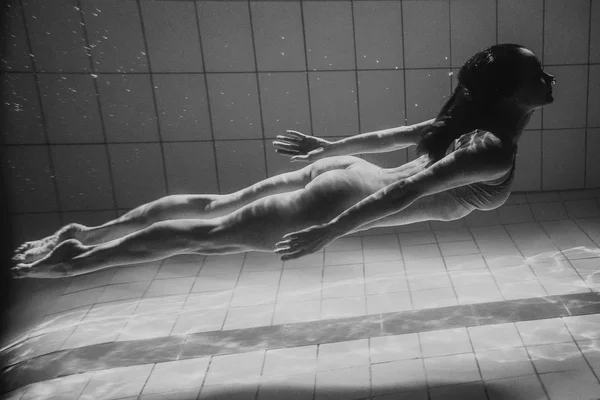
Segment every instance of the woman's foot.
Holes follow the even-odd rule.
[[[73,266],[71,262],[75,257],[86,251],[89,247],[84,246],[82,243],[75,239],[68,239],[57,246],[48,254],[44,257],[32,263],[21,263],[11,269],[14,278],[23,278],[27,277],[36,278],[59,278],[73,275]]]
[[[76,239],[80,240],[82,235],[86,228],[84,225],[72,223],[62,228],[52,235],[43,239],[25,243],[15,250],[15,255],[12,260],[18,262],[31,263],[44,257],[54,249],[59,244],[69,239]]]

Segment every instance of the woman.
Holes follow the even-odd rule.
[[[458,86],[435,119],[414,125],[368,133],[333,142],[291,131],[274,142],[277,152],[292,156],[292,161],[316,161],[302,169],[270,178],[235,193],[224,195],[181,195],[169,196],[139,207],[119,218],[98,227],[87,227],[76,224],[68,225],[49,238],[25,244],[18,249],[14,259],[22,262],[12,269],[16,277],[58,277],[78,275],[113,266],[159,260],[181,253],[222,254],[250,251],[273,251],[286,260],[297,258],[320,249],[340,236],[374,227],[401,225],[431,220],[449,221],[464,217],[475,209],[488,210],[498,207],[506,201],[512,189],[517,143],[534,110],[553,101],[551,88],[555,78],[544,72],[539,61],[531,51],[514,44],[495,45],[478,53],[465,63],[458,75]],[[382,169],[350,154],[384,152],[407,147],[416,144],[419,158],[397,168]]]

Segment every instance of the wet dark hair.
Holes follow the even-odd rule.
[[[418,155],[428,154],[431,160],[431,164],[443,158],[449,145],[457,138],[466,133],[479,129],[485,129],[487,121],[494,106],[498,101],[512,96],[522,83],[523,57],[518,50],[525,47],[515,44],[498,44],[479,52],[469,59],[461,68],[458,74],[458,84],[452,95],[444,105],[433,123],[428,126],[423,130],[416,150]]]

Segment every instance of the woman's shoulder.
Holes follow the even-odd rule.
[[[482,130],[478,130],[473,132],[469,146],[473,151],[488,154],[496,157],[500,160],[504,161],[508,166],[512,165],[513,158],[516,154],[516,147],[511,143],[504,140],[499,136],[491,132]]]

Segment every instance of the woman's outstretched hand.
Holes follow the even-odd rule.
[[[281,259],[282,261],[298,258],[308,254],[313,253],[321,249],[339,237],[343,235],[333,229],[332,224],[323,224],[310,227],[303,230],[285,235],[280,242],[276,243],[275,253],[282,255]]]
[[[276,152],[282,154],[292,156],[291,161],[293,162],[297,161],[312,162],[324,157],[328,156],[327,151],[331,148],[332,142],[326,140],[318,137],[308,135],[292,130],[287,130],[287,135],[278,135],[276,141],[273,141],[273,144],[276,148]]]

